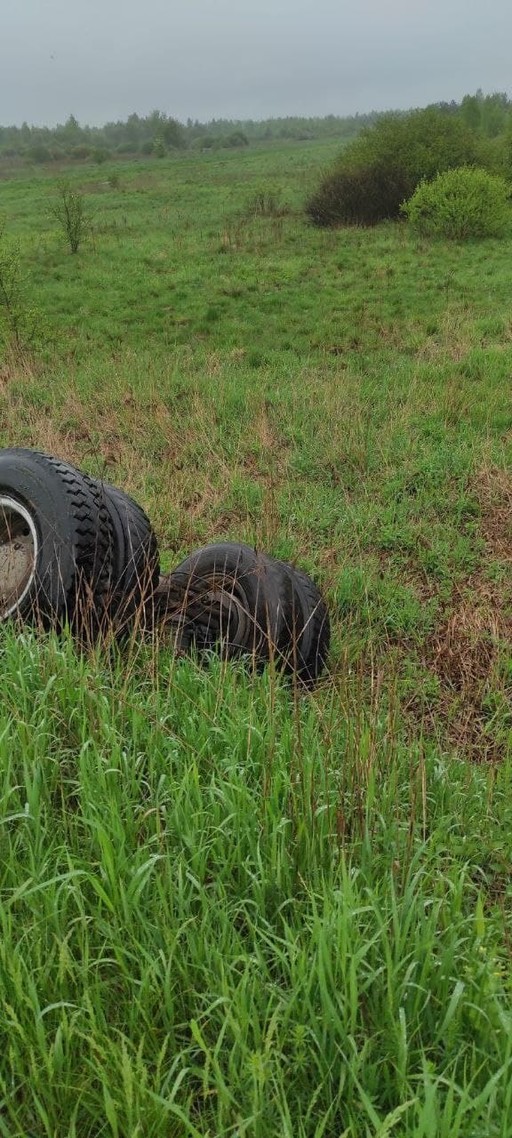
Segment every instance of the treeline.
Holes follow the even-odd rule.
[[[110,122],[101,127],[82,126],[72,114],[64,123],[53,128],[28,125],[0,127],[0,159],[20,159],[36,163],[70,160],[93,160],[100,163],[111,158],[129,156],[164,156],[175,151],[245,147],[252,143],[276,140],[302,140],[328,138],[343,140],[355,137],[362,128],[375,120],[377,114],[357,115],[345,118],[332,115],[321,118],[293,117],[270,119],[264,121],[215,119],[206,123],[189,119],[185,125],[160,111],[154,111],[149,116],[130,115],[126,121]]]
[[[256,143],[283,140],[307,140],[332,139],[343,143],[354,139],[363,128],[373,125],[383,116],[377,112],[347,116],[302,117],[292,116],[259,121],[215,119],[205,123],[190,119],[184,124],[156,109],[148,116],[129,115],[126,121],[110,122],[101,127],[82,126],[72,114],[63,124],[52,128],[31,126],[26,122],[19,126],[0,126],[0,159],[42,164],[69,160],[102,162],[114,158],[145,156],[164,157],[174,152],[244,147]],[[461,102],[442,102],[432,105],[447,115],[460,117],[468,127],[490,141],[505,134],[512,119],[512,103],[505,93],[484,94],[479,90],[475,95],[466,95]]]

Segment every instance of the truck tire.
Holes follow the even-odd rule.
[[[102,498],[108,517],[113,551],[111,579],[106,604],[108,617],[117,632],[128,629],[133,623],[139,621],[144,625],[146,606],[150,605],[156,587],[160,578],[159,550],[156,536],[147,515],[137,502],[123,491],[107,483],[95,481],[95,485]]]
[[[292,603],[292,588],[288,574],[283,572],[278,562],[246,545],[228,542],[214,544],[195,551],[166,577],[162,578],[155,595],[155,620],[172,631],[177,650],[186,651],[193,647],[200,650],[216,649],[227,659],[250,653],[259,664],[274,658],[278,665],[286,644],[290,607]]]
[[[330,643],[330,623],[328,609],[316,584],[304,571],[285,563],[281,563],[291,582],[292,594],[292,602],[288,612],[288,655],[286,663],[286,670],[293,673],[308,686],[314,684],[326,666]]]
[[[0,621],[12,618],[58,628],[69,622],[74,628],[94,628],[101,617],[103,598],[111,572],[111,543],[108,519],[98,489],[74,467],[51,456],[22,448],[0,450]]]

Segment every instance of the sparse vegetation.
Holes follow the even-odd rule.
[[[0,226],[0,352],[10,355],[19,362],[25,354],[44,343],[44,322],[30,300],[27,276],[19,243],[8,236]]]
[[[19,246],[15,243],[6,239],[4,232],[0,228],[0,314],[3,343],[12,345],[17,352],[22,351],[23,329],[25,321],[24,284],[20,256]]]
[[[121,485],[144,504],[156,526],[167,569],[208,540],[240,539],[303,565],[318,578],[330,604],[335,638],[329,675],[314,693],[295,691],[269,671],[256,677],[242,666],[177,659],[168,644],[131,642],[121,652],[77,654],[71,642],[0,628],[2,687],[0,710],[1,879],[0,1000],[6,1042],[0,1061],[0,1134],[6,1138],[170,1138],[213,1136],[327,1138],[508,1138],[512,1125],[512,1016],[509,938],[512,727],[512,473],[510,236],[473,242],[425,241],[401,224],[329,231],[305,224],[300,205],[340,144],[308,143],[183,156],[178,163],[148,162],[109,164],[73,169],[69,183],[95,214],[95,233],[76,259],[57,244],[40,205],[55,184],[49,173],[19,172],[2,180],[2,212],[34,300],[52,326],[53,346],[18,363],[6,348],[0,362],[0,443],[47,449]],[[246,209],[261,190],[290,210]]]
[[[283,199],[279,191],[275,191],[269,188],[261,188],[252,196],[248,204],[246,212],[248,217],[257,217],[278,218],[286,216],[290,211],[290,207],[287,202]]]

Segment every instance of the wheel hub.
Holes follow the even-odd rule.
[[[5,619],[13,613],[27,594],[35,575],[38,550],[38,537],[32,517],[23,505],[10,497],[0,495],[0,620]]]

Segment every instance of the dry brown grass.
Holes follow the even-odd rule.
[[[510,613],[504,607],[502,590],[490,587],[476,575],[469,579],[465,590],[457,599],[448,617],[429,639],[425,647],[425,664],[440,682],[440,699],[435,711],[435,730],[441,722],[448,743],[477,760],[502,758],[508,746],[506,734],[496,731],[497,700],[512,700],[512,690],[507,683],[503,668],[508,648],[512,645],[512,624]]]
[[[512,474],[507,470],[493,466],[487,466],[479,470],[475,479],[474,490],[481,507],[481,529],[487,545],[492,555],[506,564],[512,566]]]
[[[487,550],[478,571],[470,575],[454,594],[443,622],[426,642],[423,662],[440,683],[440,696],[438,704],[427,717],[427,725],[438,733],[440,724],[447,743],[476,760],[500,759],[509,751],[512,732],[512,685],[507,661],[512,653],[512,500],[512,477],[506,470],[489,466],[479,470],[474,478],[473,489],[481,508],[480,528]],[[491,565],[499,571],[491,574]]]

